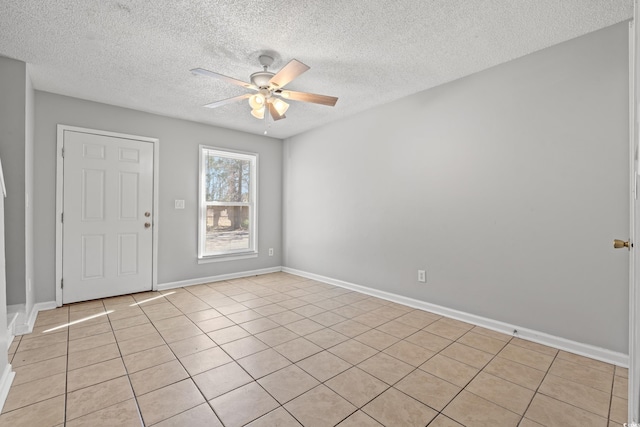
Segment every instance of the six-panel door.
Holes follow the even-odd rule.
[[[73,131],[65,131],[64,141],[63,264],[63,303],[67,303],[149,290],[152,288],[153,212],[153,143]]]

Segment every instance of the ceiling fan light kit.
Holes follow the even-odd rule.
[[[259,92],[252,95],[246,94],[204,105],[208,108],[216,108],[237,101],[248,98],[252,116],[261,120],[271,116],[274,121],[286,118],[285,114],[290,105],[281,98],[330,106],[334,106],[338,99],[337,97],[285,90],[281,89],[287,84],[311,68],[294,58],[277,73],[268,72],[267,68],[273,64],[274,58],[268,55],[261,55],[258,60],[264,69],[250,75],[251,84],[200,68],[191,69],[192,74],[209,76],[221,80]]]
[[[256,95],[252,95],[249,99],[249,103],[252,109],[259,109],[264,108],[265,101],[265,97],[261,94],[254,94]]]
[[[256,118],[261,120],[264,119],[265,108],[264,107],[260,109],[253,109],[251,112],[252,115]]]
[[[284,115],[287,110],[288,110],[289,106],[289,104],[278,98],[276,98],[271,100],[271,102],[280,115]]]

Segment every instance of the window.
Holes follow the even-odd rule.
[[[256,195],[257,155],[220,150],[212,147],[200,146],[200,208],[199,231],[199,259],[227,258],[231,256],[256,256],[256,251]]]

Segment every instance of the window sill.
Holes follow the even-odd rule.
[[[200,258],[197,260],[198,264],[202,264],[229,261],[255,258],[259,257],[257,252],[249,252],[247,253],[237,253],[221,255],[209,256]]]

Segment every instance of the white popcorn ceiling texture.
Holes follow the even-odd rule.
[[[210,78],[193,76],[188,70],[200,67],[248,82],[250,74],[261,69],[257,56],[266,51],[275,52],[274,73],[294,57],[312,68],[288,85],[288,89],[340,97],[335,108],[292,101],[286,119],[269,125],[269,136],[286,138],[345,117],[430,88],[631,18],[632,0],[215,0],[0,0],[0,54],[29,63],[33,84],[36,89],[262,135],[266,124],[252,117],[246,100],[216,109],[201,108],[204,104],[243,94],[248,90]]]

